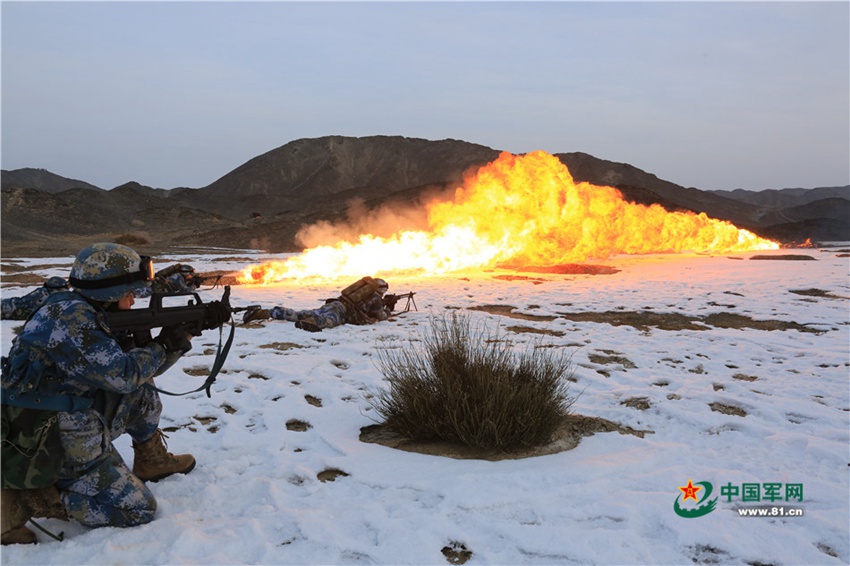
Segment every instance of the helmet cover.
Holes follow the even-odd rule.
[[[126,294],[148,286],[153,278],[153,267],[149,257],[141,256],[129,247],[113,243],[98,243],[85,248],[78,253],[71,270],[69,282],[80,294],[90,299],[103,302],[117,301]]]

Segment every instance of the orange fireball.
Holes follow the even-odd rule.
[[[658,205],[645,206],[627,202],[616,188],[574,182],[568,168],[556,158],[541,150],[520,156],[505,153],[470,177],[456,190],[453,201],[432,203],[428,208],[428,231],[401,231],[385,239],[364,233],[357,241],[315,247],[284,261],[274,261],[246,268],[239,280],[244,283],[270,283],[286,279],[359,277],[365,274],[432,274],[491,267],[502,264],[554,265],[591,259],[604,259],[612,255],[676,252],[729,252],[778,249],[778,244],[761,238],[728,222],[689,212],[669,212]]]

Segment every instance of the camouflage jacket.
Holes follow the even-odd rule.
[[[384,303],[382,297],[379,293],[375,293],[363,306],[363,310],[368,316],[377,321],[382,321],[388,318],[391,311]]]
[[[68,290],[68,283],[64,278],[57,276],[52,276],[42,286],[21,297],[15,297],[3,299],[0,309],[0,318],[12,320],[26,320],[41,306],[52,293]]]
[[[0,317],[4,320],[25,320],[31,316],[46,300],[54,290],[42,286],[27,294],[19,297],[6,298],[2,299],[2,306],[0,306]]]
[[[64,395],[92,397],[97,390],[125,393],[138,389],[152,377],[165,360],[166,356],[163,347],[153,342],[142,348],[135,348],[125,352],[105,323],[105,315],[73,290],[53,293],[41,308],[30,318],[14,341],[8,356],[10,371],[2,374],[2,387],[22,389],[36,385],[43,396]]]

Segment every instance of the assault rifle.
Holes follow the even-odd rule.
[[[410,311],[411,304],[417,312],[418,310],[414,299],[415,291],[403,294],[386,294],[383,298],[383,304],[391,310],[394,310],[397,303],[400,299],[406,298],[407,302],[404,309],[399,311],[399,313],[405,313]]]
[[[230,286],[226,286],[221,300],[204,303],[197,293],[192,293],[192,297],[185,306],[163,307],[163,297],[180,297],[163,293],[155,293],[151,295],[149,306],[145,308],[113,311],[107,312],[107,321],[110,329],[116,332],[132,332],[137,346],[142,346],[151,341],[150,331],[155,328],[179,326],[194,336],[200,336],[204,330],[208,330],[222,326],[229,319],[232,309],[229,303]]]
[[[219,328],[220,335],[218,348],[211,372],[204,385],[195,390],[180,395],[191,393],[205,389],[209,398],[210,388],[223,364],[229,351],[234,335],[234,328],[231,317],[234,310],[229,304],[231,286],[225,286],[225,290],[220,301],[203,302],[196,292],[185,306],[166,307],[162,305],[164,297],[169,297],[173,300],[176,296],[159,293],[151,294],[149,306],[144,308],[106,312],[107,325],[113,332],[131,334],[136,347],[144,346],[152,340],[151,329],[162,328],[177,331],[183,331],[199,337],[204,331]],[[231,332],[223,348],[221,338],[224,323],[231,319]],[[157,389],[158,391],[171,395],[175,394]]]

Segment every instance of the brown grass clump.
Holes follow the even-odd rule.
[[[149,234],[143,231],[139,231],[137,232],[131,232],[120,235],[115,238],[115,243],[125,245],[130,247],[150,245],[152,243]]]
[[[468,317],[456,313],[439,318],[432,318],[430,331],[422,337],[422,341],[405,348],[379,350],[377,365],[386,379],[388,387],[375,393],[368,401],[390,429],[413,440],[450,442],[472,447],[508,451],[547,444],[563,421],[575,399],[568,396],[568,380],[564,378],[571,368],[570,357],[561,350],[531,347],[516,355],[512,343],[482,328],[472,328]]]

